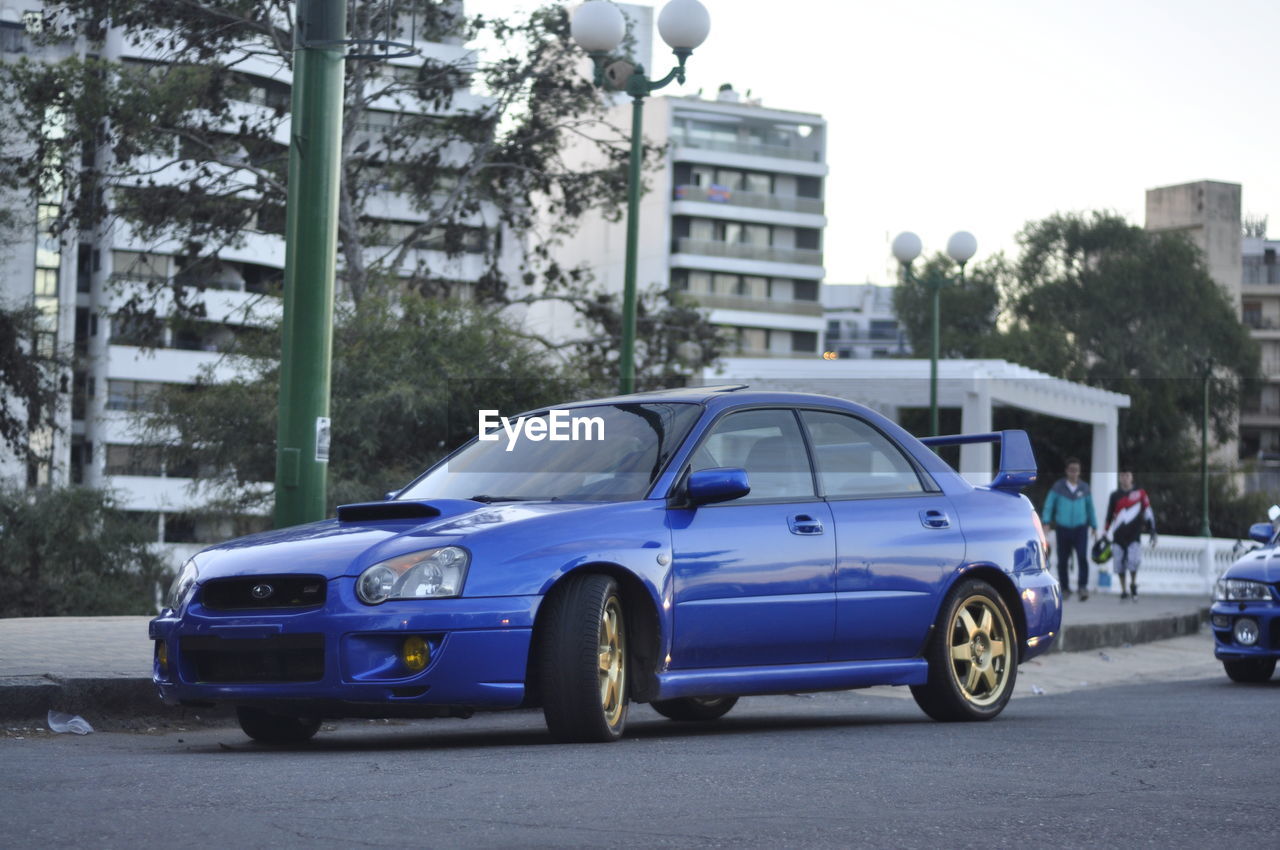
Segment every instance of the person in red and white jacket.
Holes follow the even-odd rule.
[[[1136,573],[1142,557],[1142,545],[1140,536],[1145,526],[1149,528],[1152,546],[1156,546],[1157,538],[1155,518],[1149,497],[1145,490],[1134,487],[1133,474],[1129,469],[1118,473],[1119,488],[1110,495],[1105,528],[1105,533],[1112,541],[1115,570],[1119,578],[1122,601],[1128,599],[1137,600]],[[1129,588],[1125,587],[1126,572],[1129,578]]]

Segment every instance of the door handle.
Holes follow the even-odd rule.
[[[822,534],[824,530],[821,522],[808,515],[802,514],[789,517],[788,524],[790,529],[793,534],[802,535],[817,535]]]
[[[920,521],[924,527],[934,529],[945,529],[950,527],[950,521],[948,516],[944,511],[935,509],[928,509],[919,511]]]

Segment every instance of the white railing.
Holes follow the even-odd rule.
[[[1149,545],[1149,537],[1144,534],[1142,559],[1138,575],[1138,585],[1141,593],[1151,595],[1160,594],[1210,597],[1217,578],[1240,556],[1236,540],[1232,539],[1160,535],[1154,548]],[[1120,593],[1113,562],[1102,565],[1091,564],[1092,582],[1100,593]],[[1100,580],[1104,573],[1110,575],[1110,587],[1102,586]],[[1050,556],[1051,570],[1056,570],[1056,552]],[[1246,542],[1242,548],[1250,548],[1252,544]]]

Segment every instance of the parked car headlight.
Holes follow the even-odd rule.
[[[1270,601],[1272,597],[1271,587],[1261,582],[1249,580],[1224,578],[1219,580],[1215,587],[1215,601]]]
[[[175,610],[184,602],[195,584],[198,577],[198,570],[193,561],[189,560],[181,567],[170,586],[165,601],[165,607]]]
[[[378,604],[391,599],[439,598],[459,596],[471,557],[463,548],[452,546],[425,550],[395,557],[371,566],[362,572],[356,583],[357,596],[366,604]]]

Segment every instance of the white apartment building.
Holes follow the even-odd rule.
[[[895,313],[893,300],[896,286],[872,284],[828,284],[822,287],[821,298],[826,324],[823,352],[834,352],[837,359],[863,359],[910,356],[912,351],[905,332]]]
[[[644,106],[644,139],[667,148],[659,168],[644,173],[645,192],[640,201],[637,284],[640,291],[655,286],[683,290],[710,310],[710,319],[731,337],[731,353],[754,356],[817,357],[824,325],[820,292],[823,275],[824,187],[826,174],[826,124],[821,115],[770,108],[725,86],[713,101],[696,96],[650,97]],[[588,221],[558,255],[564,266],[586,264],[605,291],[622,292],[625,272],[626,222]],[[527,320],[533,330],[562,339],[573,333],[568,309],[541,305],[529,312]],[[630,128],[631,102],[619,99],[609,118],[617,127]]]
[[[179,267],[175,245],[147,243],[121,224],[57,241],[43,230],[60,198],[48,197],[30,212],[26,236],[0,248],[0,294],[7,303],[34,303],[48,316],[38,344],[74,350],[74,376],[63,385],[64,410],[43,462],[27,469],[12,459],[0,458],[0,479],[30,486],[81,484],[110,489],[124,508],[155,522],[157,541],[176,545],[177,553],[228,536],[195,510],[203,500],[192,488],[191,470],[163,468],[157,451],[137,435],[133,414],[146,408],[152,395],[165,384],[190,384],[204,366],[228,377],[237,367],[223,355],[230,340],[279,314],[281,286],[285,253],[283,221],[260,221],[242,245],[221,250],[218,263],[190,270]],[[181,277],[202,288],[205,317],[179,322],[168,319],[147,324],[120,321],[118,309],[143,284]],[[242,81],[248,84],[244,111],[288,109],[291,79],[289,69],[255,57],[239,65]],[[0,49],[8,62],[23,55],[52,62],[86,49],[84,44],[39,48],[26,32],[22,8],[0,6]],[[405,268],[412,268],[421,257],[439,278],[465,284],[478,279],[485,267],[479,250],[451,258],[428,241],[409,254]],[[371,213],[387,222],[391,233],[425,220],[406,197],[388,188],[373,199]],[[428,60],[460,62],[469,52],[461,43],[417,43],[422,55],[394,60],[392,75]],[[151,47],[129,42],[115,29],[95,51],[107,59],[125,61],[156,58]],[[380,122],[394,120],[398,106],[380,103],[367,116],[365,130],[375,133]],[[462,91],[451,108],[473,108],[482,99]],[[475,222],[479,233],[497,217],[481,214]],[[275,140],[287,151],[287,122]],[[370,256],[386,251],[375,247]]]
[[[1264,377],[1264,384],[1258,396],[1247,403],[1241,414],[1240,439],[1242,456],[1255,458],[1269,465],[1280,464],[1280,267],[1277,263],[1277,251],[1280,247],[1280,240],[1246,236],[1242,241],[1242,319],[1261,349],[1261,370]]]

